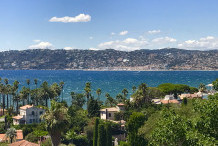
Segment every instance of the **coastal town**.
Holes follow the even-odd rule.
[[[217,62],[218,54],[217,50],[202,51],[194,50],[188,50],[172,48],[164,48],[166,49],[149,50],[143,49],[129,52],[125,51],[121,51],[110,49],[94,51],[95,50],[81,50],[77,49],[71,50],[58,49],[54,50],[44,49],[38,49],[17,51],[15,50],[0,52],[0,57],[2,60],[0,63],[0,69],[19,70],[38,70],[36,69],[45,70],[94,70],[98,71],[111,70],[150,71],[153,70],[155,71],[166,70],[218,70],[218,60]]]

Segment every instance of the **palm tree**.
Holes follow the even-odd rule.
[[[27,79],[26,82],[28,86],[29,91],[28,89],[29,92],[28,93],[28,101],[27,99],[29,105],[30,103],[30,79]]]
[[[48,132],[51,137],[52,142],[52,146],[58,146],[60,144],[61,138],[61,132],[63,132],[68,126],[68,122],[69,118],[68,114],[68,110],[64,105],[64,104],[56,102],[53,100],[52,99],[50,109],[46,111],[44,115],[42,115],[43,120],[45,121],[45,125]]]
[[[99,87],[96,91],[97,96],[98,94],[98,99],[100,99],[101,91],[101,89]]]
[[[6,133],[6,137],[10,139],[10,143],[12,143],[14,138],[17,136],[16,129],[14,128],[10,128],[8,129],[7,129]]]
[[[45,81],[44,81],[41,86],[40,91],[39,89],[39,94],[40,98],[44,100],[45,101],[45,105],[48,106],[48,100],[50,99],[51,95],[50,87],[49,86],[47,82]]]
[[[13,105],[15,100],[16,103],[16,113],[18,113],[18,104],[20,100],[20,96],[18,94],[19,83],[16,79],[13,84],[13,86],[14,90],[13,88],[14,92],[13,103]]]
[[[59,97],[61,93],[62,87],[60,86],[56,83],[55,83],[51,85],[51,89],[53,96],[55,99],[55,101],[58,101],[58,97]]]
[[[36,79],[34,79],[34,83],[37,89],[38,80]]]
[[[59,94],[62,94],[62,102],[63,100],[63,94],[64,82],[62,80],[59,84],[59,85],[61,89],[61,93]]]
[[[122,94],[119,93],[116,97],[117,102],[119,103],[124,102],[124,98]]]
[[[9,95],[8,89],[7,86],[8,87],[8,83],[9,83],[7,78],[5,79],[4,80],[6,87],[7,85],[6,89],[5,90],[7,97],[7,110],[8,108],[8,93]]]
[[[128,93],[128,91],[125,87],[122,91],[124,97],[127,97]]]
[[[200,82],[199,89],[200,92],[205,92],[206,91],[206,87],[205,84],[201,83]]]
[[[136,86],[134,86],[133,85],[132,90],[134,94],[137,88],[136,87]]]
[[[29,92],[28,88],[26,88],[25,86],[21,88],[23,89],[20,91],[20,98],[21,98],[23,102],[23,107],[25,105],[25,101],[26,99],[28,104],[29,104],[28,97]]]
[[[87,102],[90,96],[91,88],[91,84],[92,83],[88,82],[85,84],[85,88],[84,89],[86,93],[87,98]]]

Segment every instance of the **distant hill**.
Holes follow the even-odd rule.
[[[20,70],[29,69],[35,69],[39,70],[50,69],[71,69],[110,70],[218,70],[218,50],[203,51],[193,50],[185,50],[179,49],[172,48],[168,49],[149,50],[145,49],[139,50],[129,52],[119,51],[111,49],[95,51],[91,50],[64,50],[60,49],[56,50],[44,50],[38,49],[34,50],[14,51],[10,51],[0,52],[0,69]]]

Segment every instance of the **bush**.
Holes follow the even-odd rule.
[[[38,142],[38,137],[35,135],[34,135],[33,131],[32,133],[29,133],[25,138],[26,140],[31,142],[36,143]]]
[[[76,146],[84,146],[88,145],[88,140],[86,136],[80,135],[78,135],[74,137],[73,142]]]

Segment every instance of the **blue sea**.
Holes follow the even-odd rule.
[[[91,82],[92,93],[96,98],[96,92],[95,94],[96,89],[101,88],[102,92],[101,99],[104,100],[105,93],[109,93],[113,98],[125,88],[127,88],[130,96],[132,92],[132,86],[137,86],[142,83],[146,83],[149,87],[155,87],[163,83],[187,84],[194,87],[198,87],[200,83],[209,84],[217,78],[218,78],[218,71],[83,71],[61,70],[0,70],[0,76],[2,79],[7,78],[9,81],[9,83],[13,83],[16,79],[20,82],[21,86],[26,86],[26,79],[31,79],[31,88],[34,89],[35,87],[33,79],[38,79],[38,87],[43,81],[47,81],[50,84],[56,82],[58,83],[62,81],[64,82],[64,99],[69,103],[71,98],[69,94],[73,91],[77,93],[84,93],[85,82]]]

